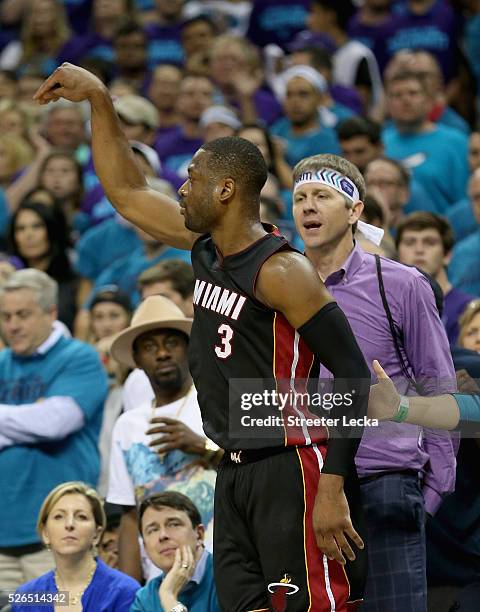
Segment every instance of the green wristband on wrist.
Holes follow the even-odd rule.
[[[396,415],[394,416],[392,420],[398,423],[404,422],[408,416],[409,408],[409,398],[406,396],[400,396],[400,400]]]

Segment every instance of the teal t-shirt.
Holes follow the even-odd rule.
[[[85,415],[85,424],[81,429],[64,438],[33,444],[19,444],[3,449],[0,453],[0,546],[12,547],[35,543],[39,540],[35,526],[40,507],[47,494],[56,486],[65,481],[80,480],[96,486],[100,465],[97,444],[102,419],[103,405],[108,390],[107,378],[96,351],[87,344],[62,336],[45,354],[25,357],[17,356],[9,348],[0,352],[0,403],[11,406],[12,411],[18,405],[33,403],[40,399],[58,396],[68,396],[74,399]],[[38,410],[42,411],[42,404],[38,403]]]
[[[140,303],[140,295],[137,289],[137,280],[139,275],[145,270],[166,259],[181,259],[187,263],[191,263],[191,256],[190,251],[169,247],[162,251],[159,255],[152,259],[147,259],[143,245],[132,253],[112,264],[97,277],[94,288],[91,293],[87,301],[87,307],[92,300],[95,293],[99,291],[101,287],[108,285],[116,285],[130,296],[133,305],[136,306]]]
[[[321,126],[306,133],[301,135],[294,134],[292,130],[292,123],[285,117],[278,120],[271,128],[271,133],[285,140],[286,144],[285,158],[287,162],[292,168],[303,158],[318,154],[335,154],[340,155],[341,151],[336,131],[332,128]]]
[[[444,213],[448,207],[464,197],[469,174],[467,154],[468,148],[468,137],[459,131],[442,125],[437,125],[429,132],[418,134],[401,134],[393,125],[384,130],[382,138],[384,143],[386,156],[390,157],[401,162],[410,169],[414,178],[423,186],[434,201],[437,209],[440,213]]]
[[[217,600],[213,569],[213,556],[209,553],[205,551],[205,565],[202,577],[198,583],[191,580],[181,592],[178,597],[179,601],[187,607],[189,612],[220,612],[220,608]],[[144,587],[138,591],[135,600],[130,609],[130,612],[166,612],[160,603],[159,594],[160,585],[163,579],[163,574],[153,579]],[[199,562],[202,563],[203,557]]]

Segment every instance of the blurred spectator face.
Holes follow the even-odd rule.
[[[382,145],[371,143],[368,137],[363,135],[359,135],[347,140],[341,140],[340,144],[342,151],[342,156],[355,165],[363,172],[365,169],[368,163],[378,157],[381,153]]]
[[[79,110],[72,108],[62,108],[64,109],[52,110],[48,116],[46,127],[47,138],[53,146],[67,148],[75,150],[86,140],[86,136],[83,118]]]
[[[136,89],[131,85],[121,79],[116,79],[110,83],[109,88],[110,93],[112,97],[117,97],[117,98],[128,95],[136,95],[137,93]]]
[[[194,528],[187,513],[173,508],[165,507],[158,510],[151,506],[146,509],[142,519],[142,534],[147,554],[154,564],[165,572],[169,571],[174,563],[176,550],[183,546],[189,546],[194,556],[199,542],[203,542],[204,529],[202,524]]]
[[[46,257],[49,253],[51,244],[50,246],[46,227],[44,222],[38,214],[32,210],[25,209],[20,211],[15,219],[14,234],[14,239],[20,256],[27,262],[34,262]]]
[[[393,121],[399,126],[412,127],[420,126],[426,120],[431,106],[431,102],[420,82],[414,79],[407,79],[390,83],[387,88],[387,104],[389,113]]]
[[[112,19],[121,17],[127,13],[127,0],[94,0],[93,7],[93,13],[94,19]]]
[[[475,170],[480,167],[480,132],[473,132],[470,137],[469,144],[469,164],[471,172]]]
[[[480,352],[480,311],[476,313],[460,332],[461,344],[464,348],[478,352]],[[478,303],[476,307],[478,310]]]
[[[79,179],[76,162],[67,156],[63,157],[59,156],[49,160],[46,165],[40,180],[41,185],[54,195],[58,199],[64,199],[72,196],[78,192],[81,187],[79,183]]]
[[[182,30],[181,38],[182,40],[182,45],[187,56],[200,52],[202,53],[208,51],[215,37],[215,33],[212,25],[205,21],[196,21],[185,26]]]
[[[22,137],[25,131],[25,119],[22,113],[13,109],[0,114],[0,133],[4,134],[7,133],[17,136]]]
[[[155,4],[157,12],[164,21],[171,22],[175,22],[179,20],[182,12],[184,0],[155,0]]]
[[[468,189],[468,194],[471,202],[472,208],[476,221],[480,226],[480,169],[478,169],[470,179]]]
[[[0,299],[0,318],[3,337],[14,353],[18,355],[31,355],[44,342],[51,332],[53,323],[56,318],[56,308],[49,312],[44,312],[37,302],[34,291],[26,288],[6,292]]]
[[[169,299],[179,307],[186,316],[191,317],[193,316],[193,304],[192,295],[184,298],[181,293],[176,290],[170,280],[166,280],[162,281],[156,281],[142,287],[141,294],[142,300],[154,295],[160,295]]]
[[[239,43],[233,42],[223,43],[215,45],[210,58],[210,70],[213,80],[221,87],[230,85],[238,73],[249,69],[248,62],[243,49]]]
[[[119,532],[119,528],[113,530],[107,529],[104,533],[99,548],[99,556],[103,562],[114,569],[118,569],[118,550]]]
[[[99,302],[91,309],[90,316],[92,331],[97,341],[119,332],[126,328],[129,323],[130,316],[120,304],[113,302]]]
[[[145,68],[147,60],[147,43],[145,34],[140,31],[123,35],[118,37],[115,42],[116,61],[120,68],[127,70],[139,70]]]
[[[170,111],[175,108],[182,78],[181,71],[176,67],[168,65],[162,65],[155,68],[149,90],[149,98],[159,110]]]
[[[329,28],[332,23],[332,12],[321,6],[317,4],[312,4],[309,12],[307,18],[307,23],[308,29],[312,32],[322,33],[323,32],[328,32]],[[333,17],[333,23],[335,20]]]
[[[189,121],[198,121],[205,109],[212,105],[213,99],[213,86],[207,78],[203,77],[192,77],[185,77],[181,84],[178,99],[178,104],[177,108],[180,114]]]
[[[264,135],[263,131],[255,127],[242,128],[237,135],[247,140],[257,146],[261,153],[266,163],[267,167],[270,167],[272,162],[269,151],[267,142]]]
[[[84,495],[77,493],[69,493],[60,498],[52,508],[43,529],[43,536],[45,543],[49,545],[54,552],[64,555],[75,555],[84,554],[95,545],[101,535],[101,527],[97,526],[90,503]]]
[[[0,71],[0,100],[8,98],[13,99],[17,98],[17,82],[13,76],[3,71]]]
[[[34,37],[44,38],[50,35],[55,29],[57,17],[56,18],[57,4],[55,0],[33,0],[30,10],[32,32]]]
[[[407,229],[403,232],[401,240],[398,246],[398,253],[400,262],[409,265],[416,266],[429,274],[435,278],[444,266],[447,265],[450,258],[445,255],[441,237],[437,229],[431,228],[420,230]]]
[[[397,168],[387,161],[379,159],[369,163],[364,174],[366,183],[367,191],[372,191],[379,190],[392,215],[392,219],[398,216],[401,210],[408,200],[409,196],[408,188],[404,184]]]
[[[19,101],[25,102],[31,104],[35,104],[32,100],[33,96],[42,83],[44,79],[41,75],[29,75],[28,74],[19,77],[18,84],[18,97]]]
[[[300,77],[294,77],[288,83],[286,89],[286,94],[284,104],[284,110],[285,114],[294,126],[302,126],[309,123],[318,116],[318,107],[320,100],[320,96],[314,87],[307,81]]]
[[[121,128],[123,132],[128,140],[134,140],[150,145],[154,139],[155,132],[147,127],[143,124],[139,124],[133,123],[127,121],[123,118],[119,116]]]

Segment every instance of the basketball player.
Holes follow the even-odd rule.
[[[206,144],[193,156],[185,183],[179,188],[180,204],[149,188],[121,130],[107,89],[92,73],[65,63],[46,80],[34,97],[42,104],[62,97],[72,101],[89,100],[92,111],[92,147],[96,171],[110,201],[122,215],[163,243],[191,251],[196,280],[194,299],[195,311],[190,344],[190,363],[207,436],[227,451],[218,472],[215,505],[215,573],[219,603],[225,612],[279,611],[318,612],[355,610],[362,594],[365,571],[361,516],[354,461],[360,435],[347,427],[310,426],[308,409],[290,398],[284,407],[284,422],[270,430],[260,427],[240,427],[243,396],[235,395],[237,389],[246,390],[246,380],[274,379],[273,389],[285,392],[302,390],[316,357],[335,376],[337,388],[351,392],[351,401],[329,411],[333,425],[344,415],[359,419],[366,414],[370,375],[347,321],[306,258],[291,249],[285,239],[259,221],[259,196],[268,172],[257,147],[240,138],[222,138]],[[268,406],[265,399],[265,415],[278,416],[278,406]],[[356,557],[351,545],[358,547]]]

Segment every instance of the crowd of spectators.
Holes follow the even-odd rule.
[[[215,610],[210,553],[214,486],[219,453],[205,438],[186,359],[194,282],[189,252],[165,246],[121,217],[109,202],[96,175],[91,153],[88,106],[63,101],[40,107],[31,98],[44,79],[63,62],[75,63],[97,74],[109,88],[123,130],[151,187],[173,197],[186,178],[189,160],[202,144],[219,137],[238,135],[258,146],[270,171],[261,198],[262,221],[276,225],[300,251],[305,247],[293,221],[292,168],[305,157],[326,152],[343,156],[359,168],[367,187],[363,219],[386,230],[379,248],[358,235],[361,247],[425,272],[436,291],[456,370],[480,378],[480,2],[476,0],[229,0],[1,0],[0,5],[0,302],[1,334],[0,369],[0,592],[41,576],[62,555],[47,549],[50,515],[63,498],[70,501],[60,513],[86,512],[92,522],[85,551],[98,544],[103,581],[117,580],[133,610],[168,609],[173,595],[158,573],[181,572],[181,559],[159,559],[149,540],[152,524],[160,531],[175,514],[186,530],[179,547],[192,543],[200,570],[189,577],[189,607],[199,591],[204,610]],[[456,490],[427,522],[427,564],[431,610],[446,612],[458,590],[480,579],[480,496],[474,464],[480,451],[467,439],[460,446]],[[175,355],[177,386],[151,369],[147,348],[156,342]],[[166,450],[154,435],[171,436],[175,425],[177,434]],[[127,582],[107,573],[108,565],[132,576]],[[107,500],[105,515],[95,491],[75,481],[84,481]],[[71,484],[43,503],[51,490],[67,481]],[[91,571],[89,558],[85,557],[79,573]],[[145,590],[135,597],[138,584],[151,579]],[[160,605],[148,608],[160,587]],[[130,343],[118,349],[122,332]]]

